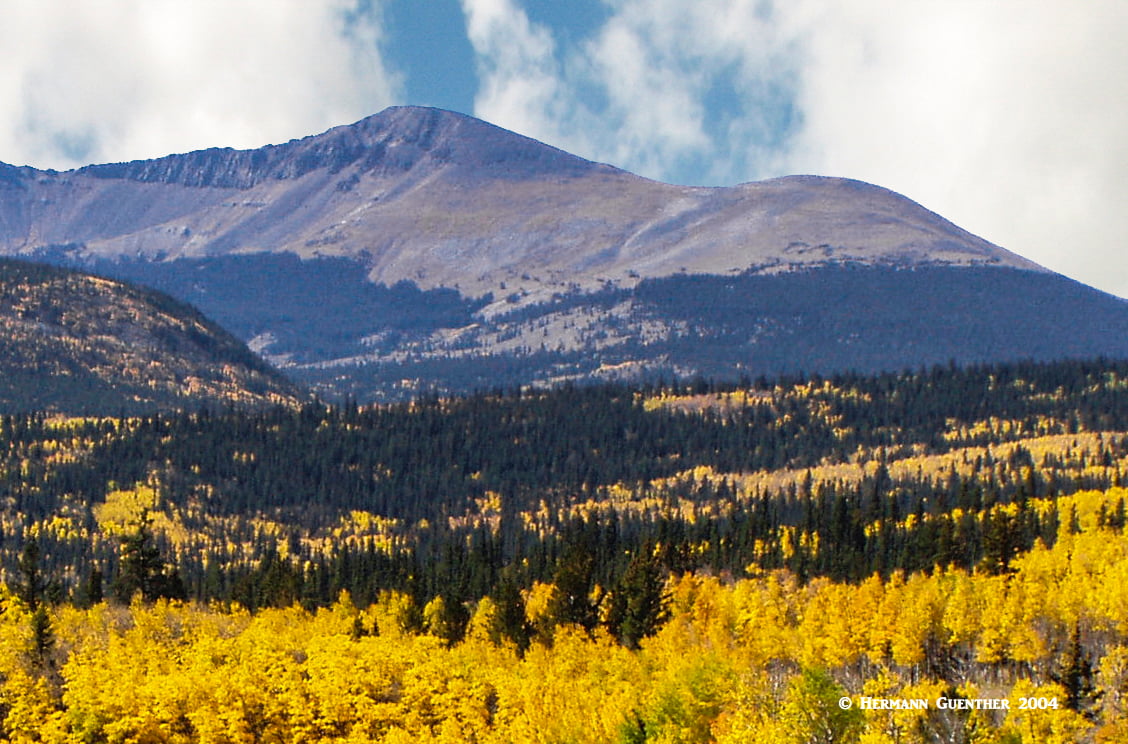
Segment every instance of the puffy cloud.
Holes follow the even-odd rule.
[[[771,45],[769,20],[751,0],[631,0],[615,3],[610,17],[594,36],[562,50],[548,28],[532,23],[515,0],[462,0],[470,40],[478,56],[480,84],[474,112],[483,118],[590,158],[605,161],[647,176],[682,182],[702,179],[731,180],[735,171],[731,158],[743,163],[762,146],[764,138],[778,139],[778,127],[768,125],[779,109],[774,78],[788,78],[786,62]],[[725,88],[720,97],[739,105],[719,116],[709,93]],[[781,64],[768,77],[763,72],[775,60]]]
[[[1128,139],[1128,100],[1120,80],[1128,66],[1123,34],[1128,28],[1128,4],[1115,0],[1025,2],[961,0],[852,0],[848,3],[814,0],[608,0],[609,18],[595,34],[562,48],[548,28],[531,23],[515,0],[462,0],[482,77],[475,113],[487,119],[592,158],[666,181],[723,184],[799,172],[856,177],[900,191],[973,232],[1064,273],[1128,297],[1128,260],[1120,244],[1128,230]]]
[[[400,83],[381,58],[380,6],[367,0],[104,0],[90,4],[79,0],[6,0],[0,39],[6,57],[0,71],[0,94],[8,113],[0,119],[0,161],[44,167],[66,168],[87,163],[150,157],[216,145],[253,147],[315,132],[371,113],[393,102]]]
[[[911,3],[877,0],[829,4],[810,1],[788,5],[781,26],[798,41],[800,78],[796,93],[804,124],[782,162],[790,168],[862,178],[903,192],[973,232],[1064,273],[1128,297],[1128,259],[1122,245],[1128,226],[1128,148],[1128,101],[1121,78],[1128,67],[1128,51],[1121,40],[1128,27],[1128,5],[1114,0],[1087,2],[954,1]]]
[[[475,98],[475,115],[498,125],[582,155],[591,156],[595,149],[588,135],[599,136],[603,128],[577,100],[576,73],[565,74],[562,63],[557,56],[557,45],[549,29],[530,21],[526,13],[512,0],[460,0],[466,19],[468,37],[476,53],[480,87]]]

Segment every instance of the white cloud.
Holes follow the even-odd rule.
[[[798,104],[806,122],[784,161],[790,168],[861,178],[901,191],[973,232],[1064,273],[1128,297],[1128,261],[1123,243],[1128,227],[1128,143],[1128,98],[1122,78],[1128,67],[1128,51],[1122,41],[1128,26],[1128,5],[1116,0],[1085,2],[956,1],[919,3],[870,0],[833,4],[810,1],[784,5],[786,32],[798,39],[802,54]]]
[[[461,0],[469,38],[477,57],[480,88],[475,98],[475,114],[490,122],[582,155],[590,156],[596,149],[588,135],[598,136],[601,130],[600,121],[588,120],[588,111],[577,101],[575,88],[557,57],[557,45],[548,29],[533,23],[513,0]]]
[[[378,4],[362,10],[360,0],[100,0],[96,4],[72,0],[6,0],[0,39],[5,58],[0,70],[0,98],[8,111],[0,120],[0,161],[61,169],[87,163],[151,157],[215,145],[254,147],[314,132],[373,113],[394,101],[399,85],[396,75],[384,65],[379,46],[382,36]]]
[[[688,172],[701,172],[703,163],[717,162],[718,151],[727,151],[729,139],[711,132],[706,94],[715,77],[730,73],[738,86],[749,87],[763,79],[763,69],[773,55],[765,37],[769,27],[758,15],[756,0],[627,0],[614,4],[612,16],[595,35],[570,48],[560,50],[549,29],[531,22],[516,0],[462,0],[469,36],[479,62],[480,88],[474,104],[476,116],[593,159],[606,161],[644,175],[673,180]],[[742,119],[728,117],[724,124],[737,139],[764,123],[755,110]],[[733,168],[721,167],[718,177],[728,180]],[[712,176],[717,166],[707,165],[704,170]]]
[[[475,112],[486,119],[584,155],[662,180],[722,184],[799,172],[846,176],[874,182],[901,192],[977,234],[1082,281],[1128,297],[1128,209],[1128,99],[1122,79],[1128,68],[1128,5],[1120,0],[992,0],[849,0],[608,0],[609,18],[593,36],[562,49],[547,29],[531,23],[515,0],[462,0],[482,79]]]
[[[523,130],[537,126],[541,122],[527,119],[531,115],[540,116],[551,113],[560,88],[559,72],[554,59],[555,44],[547,30],[530,23],[526,15],[507,0],[464,0],[463,5],[467,20],[467,32],[478,53],[482,70],[479,102]]]

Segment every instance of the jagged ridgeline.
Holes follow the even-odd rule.
[[[1063,521],[1054,503],[1061,494],[1119,486],[1128,463],[1128,364],[1098,361],[958,368],[945,366],[913,373],[786,380],[721,388],[698,382],[637,389],[613,386],[424,400],[381,407],[307,407],[98,420],[7,416],[0,423],[5,514],[0,549],[10,579],[27,536],[36,534],[61,596],[82,596],[84,582],[96,573],[112,584],[121,574],[121,537],[144,525],[192,598],[237,600],[251,606],[330,602],[343,588],[365,603],[387,588],[405,591],[423,600],[441,595],[456,603],[477,601],[507,580],[520,588],[559,577],[571,554],[584,556],[579,584],[613,586],[636,554],[656,556],[664,571],[755,571],[786,568],[804,580],[818,575],[844,580],[948,565],[1004,573],[1015,555],[1040,541],[1051,545]],[[1105,521],[1123,522],[1123,505],[1112,505]]]
[[[212,404],[260,405],[298,402],[300,390],[247,349],[245,345],[190,306],[161,293],[122,282],[68,270],[11,259],[0,259],[0,411],[48,411],[68,413],[131,414]]]

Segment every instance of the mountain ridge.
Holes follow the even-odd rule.
[[[320,134],[290,140],[286,143],[251,149],[213,148],[144,160],[84,166],[67,172],[107,179],[123,179],[144,182],[178,183],[186,186],[249,189],[268,179],[292,180],[322,168],[334,174],[353,164],[366,171],[405,172],[427,158],[440,163],[453,160],[476,167],[520,162],[549,165],[554,173],[612,167],[591,162],[469,116],[441,110],[418,107],[393,107],[349,125],[336,126]],[[474,130],[475,142],[498,143],[503,146],[480,149],[477,153],[455,152],[450,145],[451,140],[466,142],[465,135],[453,139],[452,134],[466,128]],[[504,137],[489,136],[504,133]]]
[[[321,134],[253,150],[214,149],[127,163],[95,165],[60,173],[19,169],[22,199],[8,199],[0,209],[0,252],[30,254],[61,246],[77,256],[111,259],[141,256],[157,260],[257,252],[290,252],[302,257],[339,256],[362,262],[375,282],[412,281],[422,288],[453,287],[468,296],[520,294],[534,302],[564,288],[597,289],[607,282],[629,287],[639,279],[686,273],[724,274],[846,261],[908,264],[918,260],[968,265],[993,264],[1040,270],[1036,264],[970,234],[906,198],[878,187],[844,179],[799,176],[721,187],[675,186],[583,159],[471,117],[435,109],[397,107]]]
[[[790,176],[724,187],[667,185],[576,156],[471,117],[435,109],[399,106],[327,132],[253,150],[213,149],[126,163],[94,165],[62,173],[0,167],[0,254],[15,254],[88,269],[156,287],[200,307],[262,355],[331,396],[347,392],[363,400],[415,394],[420,389],[460,392],[496,382],[523,385],[616,376],[756,374],[828,367],[829,360],[863,370],[897,370],[952,359],[986,362],[1082,355],[1128,355],[1117,329],[1128,329],[1127,307],[974,235],[904,196],[876,185],[838,177]],[[1041,304],[1057,293],[1073,303],[1048,315]],[[899,340],[891,354],[874,323]],[[695,306],[692,292],[710,292],[711,306]],[[982,320],[964,313],[964,305],[986,309]],[[834,288],[837,306],[825,305],[827,288]],[[835,316],[866,328],[846,328]],[[802,362],[786,356],[804,348]]]

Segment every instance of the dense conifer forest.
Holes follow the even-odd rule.
[[[30,414],[0,416],[0,555],[7,592],[0,603],[4,663],[0,718],[8,736],[34,731],[32,705],[60,741],[830,741],[901,742],[1120,741],[1128,732],[1120,702],[1128,690],[1128,618],[1111,577],[1127,575],[1128,363],[1095,360],[925,369],[897,374],[796,377],[721,385],[705,381],[505,391],[377,406],[310,404],[253,411],[215,408],[139,417],[79,418]],[[1054,700],[1053,710],[903,716],[836,706],[839,696]],[[263,674],[278,670],[277,701],[234,702],[209,675]],[[157,696],[111,702],[112,691],[90,676],[99,664]],[[567,699],[553,715],[547,697],[599,696],[600,718],[584,729]],[[198,706],[212,711],[212,724],[194,715]]]

